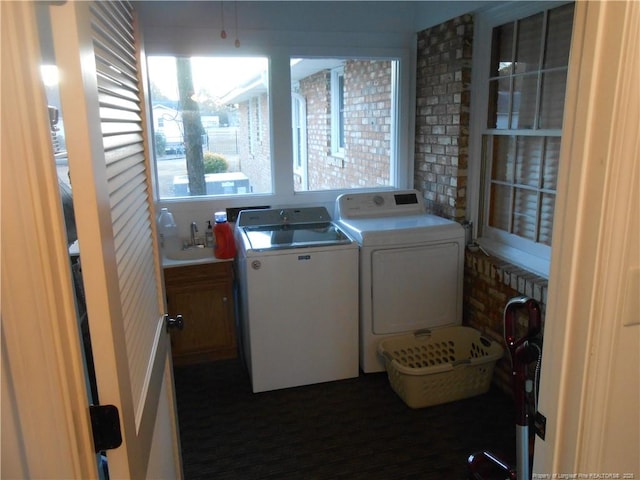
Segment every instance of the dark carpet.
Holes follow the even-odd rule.
[[[391,390],[385,373],[361,374],[358,378],[256,394],[252,393],[248,375],[240,361],[233,360],[174,368],[185,479],[240,480],[266,479],[281,480],[365,479],[370,480],[416,479],[425,480],[462,480],[468,478],[467,456],[475,451],[489,449],[512,459],[515,454],[515,433],[512,399],[496,389],[476,397],[422,409],[411,409]]]

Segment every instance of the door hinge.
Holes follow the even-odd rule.
[[[545,440],[546,432],[546,418],[543,414],[536,410],[534,421],[534,430],[537,435],[543,440]]]
[[[92,426],[95,453],[102,451],[117,448],[122,444],[122,437],[118,409],[113,405],[90,405],[89,408]]]

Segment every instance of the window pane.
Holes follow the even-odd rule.
[[[533,241],[536,241],[536,221],[538,208],[537,201],[538,194],[534,191],[516,188],[515,191],[514,202],[513,225],[513,233],[517,235]]]
[[[306,152],[298,154],[298,167],[294,174],[294,190],[299,191],[314,191],[350,188],[365,188],[391,186],[392,141],[391,137],[395,130],[394,119],[395,77],[397,61],[383,60],[297,58],[291,60],[292,94],[299,95],[306,105],[305,117],[299,120],[300,135],[306,137]]]
[[[515,142],[513,137],[507,136],[488,137],[493,139],[493,148],[492,171],[491,179],[506,182],[512,182],[514,177]]]
[[[518,27],[518,32],[516,62],[516,73],[524,73],[538,70],[540,63],[540,53],[542,34],[543,14],[541,13],[524,19],[519,22]]]
[[[537,91],[537,74],[529,74],[523,76],[515,77],[514,84],[513,103],[511,121],[511,129],[530,129],[534,127],[534,121],[536,109]]]
[[[494,100],[490,103],[494,108],[489,110],[488,128],[508,129],[510,95],[510,89],[511,77],[505,77],[490,81],[490,95]]]
[[[152,114],[155,143],[154,148],[160,198],[169,198],[208,195],[237,195],[249,193],[270,193],[272,188],[269,130],[268,89],[268,58],[238,57],[162,57],[150,56],[148,62]]]
[[[559,159],[560,155],[561,139],[560,137],[547,137],[546,142],[544,158],[544,166],[542,184],[542,188],[546,189],[555,190],[557,189],[557,182]]]
[[[489,214],[489,225],[491,226],[508,232],[510,230],[509,223],[511,208],[511,188],[502,185],[492,184],[491,187],[491,196],[490,200],[491,208]]]
[[[555,202],[555,194],[541,194],[541,202],[540,221],[538,242],[551,246],[553,223],[553,218]]]
[[[562,127],[564,101],[566,81],[566,71],[557,71],[543,74],[542,79],[541,105],[540,110],[540,123],[539,127],[545,129],[561,129]]]
[[[560,141],[560,137],[498,136],[488,135],[483,138],[485,155],[491,155],[490,162],[491,190],[490,194],[489,225],[534,241],[550,241],[553,207]],[[536,226],[540,221],[539,233],[536,233]],[[536,240],[537,235],[544,240]],[[513,191],[513,207],[511,197]]]
[[[338,100],[337,102],[337,106],[338,134],[338,141],[339,149],[343,150],[345,146],[345,94],[344,75],[338,75],[337,91],[331,93],[337,95]]]
[[[545,68],[550,68],[567,65],[569,56],[570,48],[572,24],[574,9],[574,3],[568,4],[550,11],[548,17],[548,21],[547,40],[545,56]]]
[[[513,72],[513,46],[514,24],[509,23],[493,29],[493,44],[498,46],[492,53],[491,66],[491,71],[490,76],[494,77],[506,75],[511,75]]]
[[[527,137],[519,136],[517,142],[516,172],[515,183],[522,185],[526,185],[534,187],[538,187],[539,183],[543,143],[542,137]]]

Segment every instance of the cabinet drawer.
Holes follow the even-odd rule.
[[[167,287],[180,286],[186,283],[191,285],[203,282],[209,282],[213,280],[220,281],[227,281],[231,282],[233,279],[233,270],[231,261],[225,262],[218,262],[169,268],[164,269],[165,283]]]

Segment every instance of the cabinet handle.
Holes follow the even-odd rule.
[[[225,304],[228,300],[226,296],[222,298],[222,300]]]
[[[175,318],[172,318],[167,315],[164,317],[166,325],[166,332],[168,333],[171,328],[175,328],[181,331],[184,327],[184,321],[182,315],[178,314]]]

